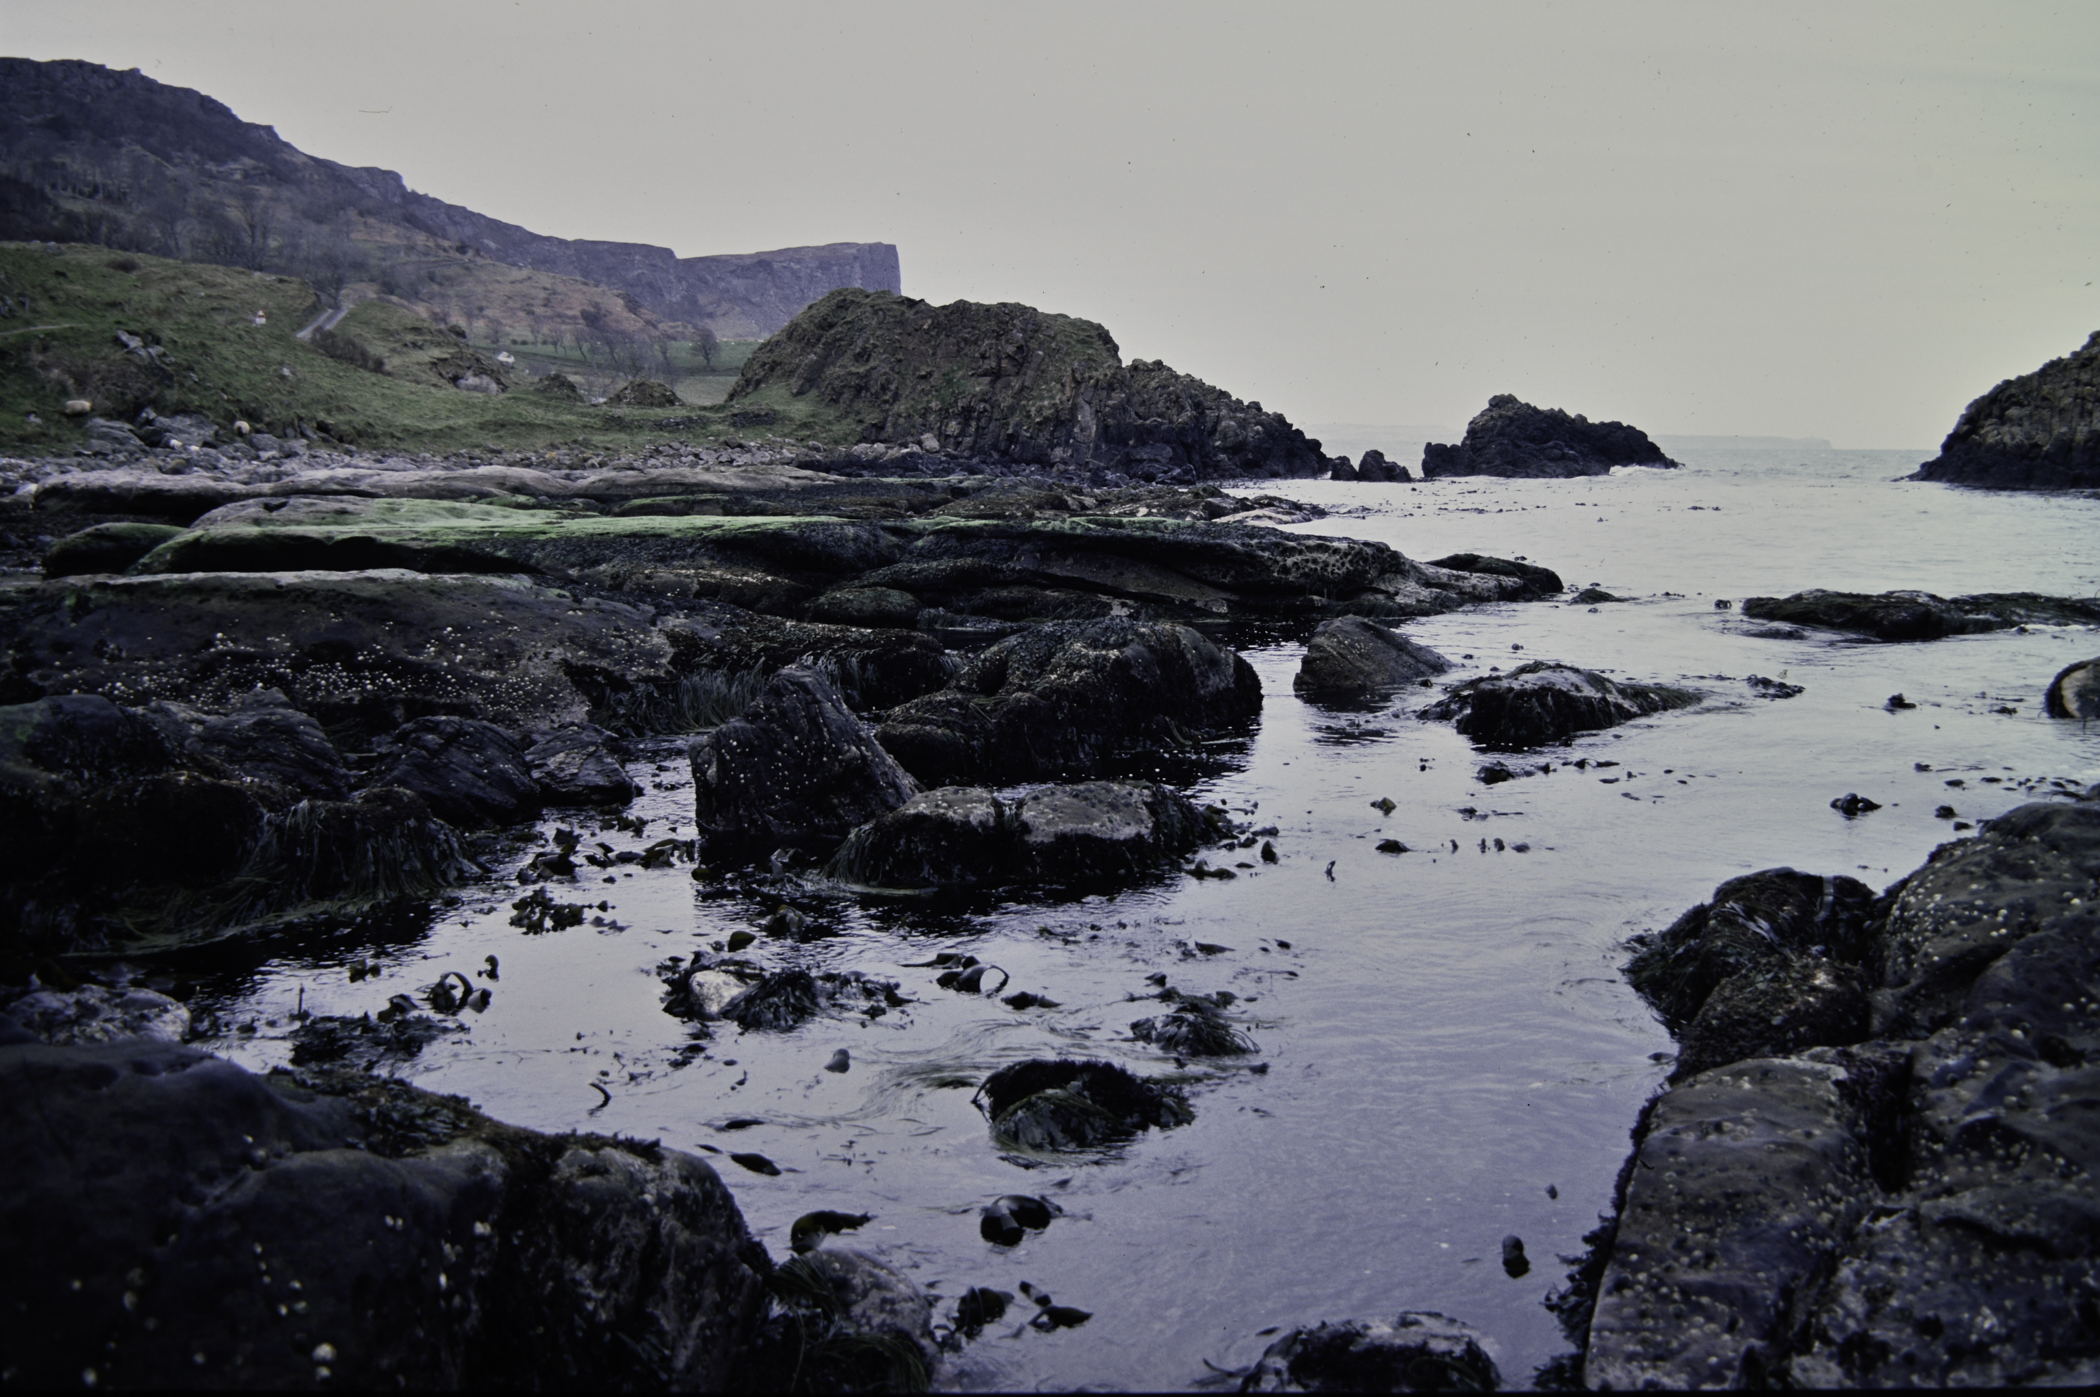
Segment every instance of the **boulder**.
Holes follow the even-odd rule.
[[[881,742],[923,785],[990,784],[1092,776],[1123,753],[1183,746],[1190,734],[1245,721],[1260,710],[1259,681],[1247,661],[1186,626],[1119,619],[1046,623],[991,646],[968,661],[949,688],[893,708],[876,732]]]
[[[606,405],[647,408],[675,408],[682,405],[681,401],[669,386],[659,381],[644,379],[634,379],[606,397]]]
[[[138,985],[115,989],[90,983],[69,990],[39,988],[0,994],[0,1007],[8,1021],[37,1041],[56,1045],[95,1044],[134,1039],[178,1045],[191,1033],[191,1012],[177,1000]]]
[[[1510,560],[1472,553],[1458,553],[1435,560],[1429,566],[1457,572],[1509,579],[1518,585],[1504,591],[1501,596],[1510,600],[1532,600],[1560,594],[1565,588],[1559,575],[1550,569],[1521,560]]]
[[[176,1045],[137,1039],[96,1046],[0,1046],[0,1225],[9,1239],[9,1265],[0,1287],[11,1330],[37,1341],[9,1344],[10,1381],[35,1389],[62,1386],[298,1388],[529,1386],[725,1388],[737,1377],[765,1312],[768,1264],[714,1170],[701,1159],[641,1142],[540,1134],[488,1120],[458,1098],[428,1095],[397,1081],[328,1073],[255,1075],[231,1063]]]
[[[1138,1077],[1113,1064],[1096,1060],[1057,1059],[1018,1062],[995,1071],[984,1081],[974,1099],[989,1119],[994,1136],[1001,1144],[1029,1151],[1081,1149],[1119,1142],[1147,1128],[1169,1128],[1190,1122],[1194,1116],[1179,1089]]]
[[[1336,481],[1353,482],[1360,478],[1357,471],[1345,454],[1331,458],[1327,478]]]
[[[933,1299],[899,1270],[861,1251],[835,1245],[803,1250],[777,1268],[775,1291],[780,1300],[748,1367],[748,1390],[835,1392],[923,1392],[938,1369],[941,1350],[932,1327]]]
[[[1886,641],[1925,640],[2006,629],[2023,624],[2075,624],[2100,622],[2100,599],[2058,598],[2035,594],[1978,594],[1949,599],[1918,591],[1860,594],[1813,589],[1782,598],[1750,596],[1740,607],[1745,618],[1850,631]]]
[[[1696,704],[1704,697],[1695,691],[1615,680],[1567,665],[1536,660],[1505,673],[1468,681],[1451,690],[1446,698],[1423,710],[1423,717],[1454,720],[1459,731],[1484,747],[1515,749],[1564,742],[1578,733],[1611,727],[1647,715]]]
[[[1272,1342],[1240,1384],[1240,1392],[1314,1392],[1397,1393],[1423,1391],[1493,1391],[1500,1386],[1501,1376],[1489,1351],[1489,1341],[1471,1327],[1437,1312],[1403,1312],[1393,1321],[1326,1322],[1292,1330]]]
[[[778,671],[746,713],[693,740],[690,748],[697,826],[711,850],[763,852],[783,844],[830,849],[857,827],[900,806],[918,792],[917,783],[845,704],[832,684],[811,667],[793,666]]]
[[[247,775],[272,781],[302,796],[337,801],[348,799],[353,778],[341,755],[315,718],[293,707],[281,690],[260,688],[240,696],[226,714],[210,714],[184,704],[161,699],[140,710],[176,748],[197,759],[214,761]]]
[[[546,802],[559,805],[624,805],[641,792],[609,747],[610,734],[586,723],[533,733],[523,755],[530,776]]]
[[[45,553],[42,566],[44,577],[55,578],[101,573],[122,573],[159,545],[184,531],[179,527],[166,524],[131,522],[98,524],[58,539]]]
[[[1157,868],[1214,833],[1212,821],[1182,795],[1152,782],[1099,782],[998,791],[975,787],[945,787],[924,792],[850,833],[827,869],[829,876],[860,886],[896,888],[997,886],[1026,883],[1082,884],[1110,881]]]
[[[1450,669],[1452,663],[1436,652],[1374,622],[1358,617],[1342,617],[1322,623],[1312,636],[1293,683],[1297,691],[1318,694],[1365,694],[1413,684]]]
[[[1580,414],[1572,416],[1559,409],[1538,409],[1509,394],[1492,396],[1487,407],[1471,420],[1460,445],[1425,444],[1421,468],[1425,479],[1471,475],[1546,478],[1607,475],[1615,466],[1678,467],[1641,430],[1616,421],[1592,423]]]
[[[2100,331],[2096,331],[2078,351],[2047,363],[2033,373],[2006,380],[1968,405],[1943,443],[1938,457],[1921,465],[1912,479],[1994,489],[2067,489],[2100,487]]]
[[[530,818],[539,811],[543,796],[521,745],[506,730],[481,720],[437,715],[408,722],[393,734],[368,784],[397,787],[420,796],[434,813],[460,828],[510,825]]]
[[[2045,710],[2049,716],[2057,718],[2074,718],[2085,722],[2100,716],[2100,657],[2067,666],[2054,677],[2045,694]]]
[[[1363,481],[1395,483],[1412,481],[1414,477],[1406,466],[1388,460],[1382,451],[1373,449],[1365,452],[1357,464],[1352,478]]]

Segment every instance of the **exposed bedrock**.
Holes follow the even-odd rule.
[[[1926,640],[2006,629],[2023,624],[2100,624],[2100,598],[2059,598],[2035,593],[1983,594],[1946,598],[1915,590],[1865,594],[1814,589],[1782,597],[1752,597],[1742,600],[1740,611],[1747,618],[1849,631],[1886,641]]]
[[[831,876],[856,885],[904,889],[1046,883],[1070,884],[1106,881],[1156,869],[1217,832],[1211,819],[1180,794],[1154,783],[1105,781],[996,791],[980,787],[945,787],[916,795],[900,807],[852,831],[827,870]]]
[[[1997,489],[2055,489],[2100,487],[2100,332],[2095,332],[2078,351],[2047,363],[2033,373],[2006,380],[1968,405],[1934,458],[1920,466],[1913,479]]]
[[[2050,717],[2089,720],[2100,716],[2100,657],[2068,665],[2054,677],[2045,694],[2045,710]]]
[[[1578,733],[1611,727],[1643,716],[1696,704],[1704,697],[1696,691],[1616,680],[1568,665],[1537,660],[1503,674],[1483,677],[1455,686],[1445,698],[1423,710],[1424,717],[1455,720],[1456,729],[1483,747],[1516,749],[1564,742]]]
[[[1780,869],[1732,881],[1638,953],[1628,971],[1680,1037],[1688,1058],[1639,1123],[1614,1232],[1607,1227],[1595,1260],[1585,1376],[1592,1387],[1794,1386],[1887,1387],[2092,1384],[2100,1375],[2091,1317],[2100,1291],[2100,1125],[2090,1111],[2100,1052],[2100,789],[2075,802],[2026,804],[1947,845],[1870,907],[1861,886]],[[1745,1005],[1726,1034],[1699,1028],[1733,996]]]
[[[345,1074],[259,1075],[188,1048],[137,1038],[95,1046],[49,1047],[16,1030],[0,1055],[0,1219],[10,1243],[3,1295],[11,1334],[36,1340],[8,1343],[9,1382],[26,1387],[447,1388],[474,1386],[721,1389],[737,1379],[765,1313],[769,1263],[713,1169],[701,1159],[643,1142],[538,1134],[488,1120],[458,1098],[429,1095],[396,1081]]]
[[[1294,681],[1295,690],[1316,696],[1362,696],[1416,683],[1451,669],[1451,662],[1438,653],[1386,627],[1360,617],[1342,617],[1322,623],[1311,638]]]
[[[711,854],[754,855],[784,844],[827,851],[856,827],[899,807],[918,792],[918,784],[846,705],[834,686],[814,669],[797,666],[780,670],[745,713],[694,739],[690,748],[697,826]]]
[[[1262,705],[1258,678],[1246,660],[1185,625],[1113,620],[1045,623],[991,646],[967,660],[951,687],[892,709],[876,731],[881,743],[924,785],[979,785],[1080,778],[1102,773],[1118,756],[1186,746],[1194,734],[1246,722]]]
[[[1597,422],[1557,409],[1538,409],[1508,394],[1492,396],[1486,408],[1472,419],[1459,445],[1425,444],[1421,466],[1425,479],[1471,475],[1546,478],[1605,475],[1615,466],[1677,467],[1643,431],[1620,422]]]

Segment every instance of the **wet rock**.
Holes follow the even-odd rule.
[[[1374,449],[1365,452],[1356,464],[1354,478],[1361,481],[1394,483],[1411,481],[1415,478],[1407,466],[1388,460],[1382,451]]]
[[[1502,592],[1505,600],[1534,600],[1556,595],[1565,589],[1559,575],[1550,569],[1524,561],[1504,559],[1471,553],[1458,553],[1434,560],[1429,566],[1453,572],[1505,579],[1515,586]]]
[[[1622,602],[1624,599],[1597,587],[1588,587],[1575,594],[1570,603],[1572,605],[1595,605]]]
[[[771,1286],[780,1308],[748,1366],[746,1380],[753,1390],[841,1392],[925,1392],[938,1364],[939,1350],[932,1331],[932,1299],[901,1272],[864,1252],[833,1245],[795,1256],[776,1269]]]
[[[70,990],[42,988],[0,992],[0,1008],[17,1026],[38,1040],[53,1045],[97,1044],[126,1039],[140,1039],[171,1044],[183,1042],[191,1030],[191,1014],[182,1003],[145,987],[112,988],[85,983]]]
[[[316,1016],[299,1024],[292,1032],[291,1064],[295,1067],[332,1065],[356,1072],[376,1072],[412,1061],[425,1047],[447,1035],[466,1031],[460,1023],[418,1013],[389,1011],[378,1017]]]
[[[1425,479],[1472,475],[1535,478],[1557,478],[1607,475],[1614,466],[1678,467],[1641,430],[1616,421],[1592,423],[1580,414],[1572,416],[1559,409],[1538,409],[1508,394],[1493,395],[1485,409],[1470,421],[1460,445],[1425,444],[1421,468]]]
[[[44,577],[54,578],[103,573],[122,573],[156,547],[183,532],[178,526],[150,523],[120,522],[95,525],[61,538],[45,553],[42,566]]]
[[[1179,1089],[1138,1077],[1113,1064],[1101,1061],[1062,1059],[1024,1061],[1000,1069],[985,1080],[974,1099],[989,1120],[995,1138],[1009,1146],[1031,1151],[1089,1148],[1125,1139],[1147,1128],[1165,1129],[1188,1123],[1194,1116]]]
[[[1239,1388],[1244,1392],[1339,1392],[1490,1391],[1500,1386],[1500,1375],[1482,1335],[1467,1325],[1435,1312],[1403,1312],[1393,1321],[1342,1321],[1295,1329],[1271,1343]]]
[[[1011,1247],[1019,1244],[1030,1231],[1040,1231],[1048,1227],[1057,1211],[1047,1200],[1037,1196],[1006,1195],[985,1206],[980,1215],[980,1234],[986,1241],[999,1246]]]
[[[1815,1047],[1853,1045],[1871,1036],[1871,1010],[1859,969],[1821,957],[1776,954],[1728,977],[1717,986],[1680,1034],[1680,1052],[1673,1073],[1680,1077],[1752,1058],[1786,1056]]]
[[[586,724],[536,732],[522,754],[530,776],[546,802],[559,805],[625,805],[640,792],[608,745],[611,736],[602,729]]]
[[[2072,718],[2087,721],[2100,716],[2100,657],[2068,666],[2057,674],[2047,689],[2045,697],[2045,712],[2052,718]]]
[[[28,1387],[97,1386],[385,1387],[534,1386],[553,1379],[590,1387],[725,1387],[741,1367],[764,1312],[766,1263],[713,1170],[699,1159],[637,1142],[537,1134],[487,1120],[458,1099],[427,1095],[401,1083],[346,1074],[258,1075],[184,1047],[135,1041],[94,1047],[0,1046],[0,1221],[11,1243],[0,1303],[38,1342],[10,1347],[14,1381]]]
[[[918,792],[918,784],[843,702],[836,689],[816,670],[797,666],[779,671],[747,713],[694,740],[690,747],[697,825],[708,847],[731,853],[793,845],[832,847],[858,826],[898,808]]]
[[[820,622],[867,627],[911,628],[916,622],[923,605],[913,594],[893,588],[877,587],[850,587],[826,593],[810,603],[810,618]]]
[[[1704,695],[1680,688],[1612,680],[1602,675],[1561,664],[1534,661],[1503,674],[1469,681],[1454,688],[1444,699],[1422,711],[1425,717],[1454,720],[1459,731],[1484,747],[1514,749],[1563,742],[1580,732],[1608,728],[1643,716],[1699,703]]]
[[[532,817],[541,806],[541,791],[519,743],[499,726],[475,719],[439,716],[415,719],[395,732],[385,756],[371,775],[370,784],[398,787],[420,796],[435,814],[461,828],[509,825]]]
[[[2100,396],[2100,332],[2096,332],[2081,348],[2026,375],[2007,379],[1967,406],[1934,459],[1921,465],[1913,479],[1997,489],[2066,489],[2100,487],[2100,439],[2094,431],[2094,403]]]
[[[1853,819],[1881,808],[1880,804],[1855,793],[1832,799],[1829,807],[1836,810],[1848,819]]]
[[[1522,1239],[1512,1234],[1503,1237],[1500,1248],[1502,1265],[1506,1275],[1513,1279],[1521,1278],[1529,1273],[1530,1265]]]
[[[991,646],[970,660],[948,689],[894,708],[877,731],[881,744],[926,786],[986,784],[1091,777],[1121,754],[1185,746],[1193,734],[1245,721],[1260,710],[1260,683],[1247,661],[1186,626],[1111,619],[1092,622],[1050,622]]]
[[[749,1030],[786,1031],[821,1013],[832,1011],[862,1012],[873,1016],[904,1004],[895,981],[879,980],[856,971],[815,973],[796,968],[764,975],[723,1004],[718,1016]]]
[[[1299,692],[1338,694],[1364,694],[1415,683],[1451,669],[1451,662],[1438,653],[1390,629],[1361,617],[1342,617],[1322,623],[1312,636],[1293,683]]]
[[[1133,1039],[1149,1043],[1170,1054],[1195,1057],[1249,1055],[1259,1050],[1253,1040],[1231,1026],[1211,1003],[1200,997],[1183,996],[1171,1013],[1137,1020],[1130,1025]]]
[[[1775,700],[1794,697],[1805,691],[1804,686],[1788,683],[1782,680],[1752,674],[1746,677],[1745,681],[1755,696]]]
[[[353,777],[343,758],[315,718],[292,707],[285,695],[274,689],[261,689],[240,696],[226,714],[209,714],[185,705],[163,700],[149,705],[141,712],[177,747],[189,755],[213,761],[245,775],[267,779],[303,796],[335,801],[348,799]]]
[[[999,791],[975,787],[944,787],[916,795],[901,807],[853,831],[826,870],[831,877],[862,886],[899,888],[995,886],[1022,883],[1087,883],[1119,879],[1160,867],[1216,832],[1212,819],[1175,791],[1150,782],[1093,782],[1074,785],[1029,787]]]
[[[1809,625],[1863,634],[1884,641],[1913,641],[2000,630],[2023,624],[2089,624],[2100,620],[2100,599],[2061,598],[2029,593],[1968,595],[1949,599],[1917,590],[1864,594],[1815,589],[1786,596],[1745,598],[1740,609],[1744,617],[1796,626]]]

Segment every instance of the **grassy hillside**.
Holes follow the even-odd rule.
[[[18,454],[66,453],[86,439],[81,423],[63,411],[68,399],[88,399],[98,415],[129,419],[144,405],[165,413],[198,411],[225,425],[239,418],[282,435],[304,424],[342,441],[364,446],[440,451],[476,448],[524,449],[564,444],[619,450],[665,440],[717,441],[765,436],[844,443],[844,428],[822,409],[788,409],[773,426],[736,428],[726,408],[621,409],[566,402],[533,391],[531,374],[514,370],[506,375],[512,391],[500,394],[461,391],[440,376],[447,359],[493,357],[403,308],[380,300],[358,307],[337,329],[336,356],[294,336],[322,307],[312,287],[297,279],[214,265],[180,262],[83,245],[0,243],[0,450]],[[364,364],[340,350],[345,339],[366,350]],[[144,343],[127,349],[123,335]]]

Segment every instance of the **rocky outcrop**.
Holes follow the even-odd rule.
[[[1864,594],[1813,589],[1782,598],[1749,596],[1739,607],[1745,618],[1849,631],[1887,641],[1926,640],[2005,629],[2024,624],[2075,624],[2100,622],[2100,599],[2058,598],[2034,593],[1968,595],[1950,599],[1919,591]]]
[[[2100,332],[2095,332],[2081,348],[2028,374],[2002,382],[1966,407],[1934,459],[1922,464],[1912,479],[1996,489],[2059,489],[2100,487]]]
[[[543,797],[521,745],[499,726],[480,720],[441,715],[411,720],[385,740],[385,749],[373,778],[375,784],[399,787],[418,795],[440,817],[457,827],[466,829],[513,824],[536,815]]]
[[[852,832],[831,862],[827,874],[851,884],[881,888],[996,887],[1013,884],[1079,884],[1111,881],[1157,868],[1215,833],[1212,821],[1182,795],[1152,782],[1100,782],[995,791],[979,787],[945,787],[923,793]]]
[[[586,723],[536,732],[523,755],[530,775],[548,804],[601,805],[623,805],[639,793],[639,788],[630,778],[611,749],[609,733]]]
[[[2045,710],[2050,717],[2071,718],[2087,721],[2100,717],[2100,657],[2067,666],[2054,677],[2045,694]]]
[[[1260,711],[1259,679],[1245,660],[1187,626],[1112,619],[1085,623],[1049,621],[987,648],[967,661],[949,688],[892,709],[876,731],[880,741],[923,785],[992,785],[1093,776],[1122,754],[1184,746],[1192,734],[1245,721]]]
[[[1584,1285],[1594,1298],[1584,1375],[1590,1387],[1801,1386],[1811,1387],[2073,1385],[2096,1380],[2090,1316],[2100,1139],[2085,1103],[2100,1056],[2100,799],[2023,805],[1935,854],[1876,903],[1855,883],[1778,870],[1734,880],[1637,954],[1630,971],[1691,1054],[1639,1123],[1616,1222],[1606,1227]],[[1699,1036],[1698,1026],[1733,997],[1733,1031]]]
[[[1329,470],[1316,445],[1282,417],[1153,361],[1123,364],[1115,340],[1098,324],[1015,304],[952,303],[944,307],[881,292],[840,290],[816,302],[751,356],[730,393],[729,402],[758,408],[775,401],[810,401],[833,413],[860,442],[920,445],[966,457],[1025,462],[1068,475],[1115,473],[1134,479],[1183,481],[1242,476],[1314,476]]]
[[[137,1038],[96,1046],[53,1047],[12,1029],[0,1054],[0,1222],[10,1245],[0,1296],[10,1328],[9,1380],[24,1387],[455,1388],[478,1385],[721,1390],[740,1378],[767,1309],[768,1261],[714,1170],[701,1159],[646,1142],[532,1132],[488,1120],[458,1098],[429,1095],[394,1080],[323,1073],[259,1075],[189,1048]]]
[[[1557,478],[1604,475],[1617,466],[1677,467],[1643,431],[1620,422],[1590,422],[1586,417],[1555,409],[1539,409],[1507,394],[1492,396],[1487,407],[1470,422],[1459,445],[1425,444],[1421,469],[1425,479],[1472,475],[1532,478]]]
[[[726,854],[767,852],[782,844],[828,850],[857,827],[902,805],[918,792],[918,785],[842,701],[836,689],[813,668],[789,667],[776,674],[746,713],[694,739],[690,750],[698,828],[710,851]]]
[[[1458,685],[1446,697],[1422,711],[1425,717],[1454,721],[1459,731],[1484,747],[1515,749],[1564,742],[1578,733],[1611,727],[1644,716],[1701,702],[1703,694],[1673,687],[1618,681],[1568,665],[1534,661],[1504,674],[1487,676]]]
[[[1360,617],[1343,617],[1322,623],[1311,638],[1294,681],[1295,690],[1314,695],[1361,696],[1421,682],[1452,667],[1451,662],[1438,653],[1376,623]]]
[[[44,555],[43,576],[54,578],[101,573],[121,573],[158,546],[183,531],[178,526],[152,523],[118,522],[92,526],[59,539]]]

